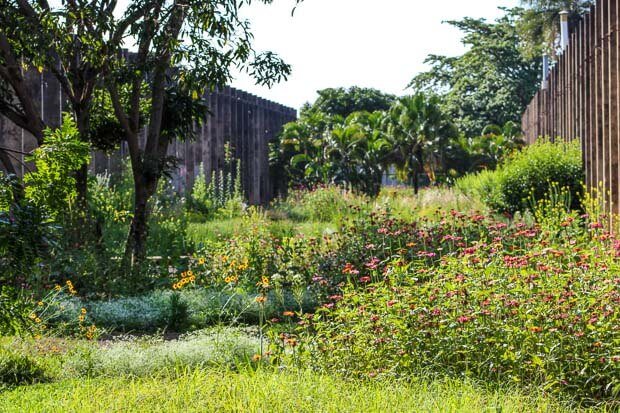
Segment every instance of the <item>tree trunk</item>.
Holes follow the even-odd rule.
[[[134,178],[135,182],[134,187],[135,191],[134,208],[134,212],[126,245],[124,261],[126,266],[133,267],[135,263],[143,261],[146,257],[146,243],[148,232],[148,203],[149,197],[144,184],[138,179]]]
[[[133,267],[135,263],[143,262],[146,258],[147,250],[148,224],[149,212],[148,206],[149,202],[156,190],[159,179],[158,177],[145,177],[142,173],[137,176],[134,173],[134,188],[135,192],[134,207],[134,212],[126,245],[124,260],[125,266]]]
[[[414,193],[418,195],[419,189],[419,185],[418,178],[421,173],[423,173],[423,152],[421,146],[418,146],[415,151],[415,156],[416,160],[415,164],[414,181]]]
[[[87,212],[88,206],[87,200],[88,182],[88,164],[84,164],[75,174],[78,207],[84,212]],[[76,119],[80,139],[84,142],[89,142],[89,136],[90,110],[83,108],[75,108]]]
[[[8,153],[3,150],[0,150],[0,163],[2,164],[9,175],[13,175],[17,177],[17,172],[14,166]],[[12,191],[13,199],[14,203],[19,203],[23,199],[24,195],[24,190],[23,186],[21,182],[17,182]]]

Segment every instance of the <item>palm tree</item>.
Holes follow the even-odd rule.
[[[419,191],[418,175],[424,172],[424,166],[428,167],[429,174],[433,180],[437,167],[445,169],[443,154],[446,145],[446,141],[454,135],[455,130],[451,123],[447,121],[441,109],[439,98],[435,96],[428,96],[422,93],[401,98],[390,109],[384,121],[384,128],[389,143],[392,148],[391,161],[396,166],[400,179],[413,179],[415,193]]]
[[[343,124],[333,128],[325,137],[324,159],[328,160],[330,175],[334,183],[351,185],[354,189],[375,197],[379,192],[385,163],[391,149],[380,128],[382,123],[383,114],[379,112],[370,113],[366,112],[356,112],[347,117]]]
[[[557,56],[560,24],[560,12],[564,11],[568,11],[569,28],[572,32],[579,22],[581,18],[596,1],[590,0],[521,0],[521,2],[526,8],[521,17],[517,25],[518,30],[523,38],[526,40],[526,51],[529,56],[538,56],[541,51],[553,57]]]

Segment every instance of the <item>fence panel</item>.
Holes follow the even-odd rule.
[[[620,25],[620,0],[598,0],[571,33],[569,45],[558,58],[545,83],[546,87],[539,91],[523,114],[522,128],[526,142],[530,144],[541,136],[553,140],[561,139],[568,141],[577,139],[581,141],[586,184],[590,188],[601,188],[603,192],[599,193],[610,216],[620,214],[620,36],[618,32]]]

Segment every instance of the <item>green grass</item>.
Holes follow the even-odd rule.
[[[558,402],[540,397],[527,396],[511,390],[501,391],[486,390],[471,384],[456,381],[422,382],[407,385],[387,382],[348,382],[334,377],[320,376],[310,372],[294,373],[277,373],[266,371],[236,373],[212,370],[198,370],[191,373],[183,373],[174,377],[131,379],[96,379],[74,380],[17,388],[0,396],[0,411],[5,412],[142,412],[147,411],[170,412],[470,412],[558,412],[569,411]]]
[[[216,220],[204,222],[196,222],[188,224],[187,235],[188,240],[194,245],[200,246],[208,242],[213,242],[227,240],[232,238],[245,228],[243,218],[234,218],[232,219]],[[272,236],[277,238],[290,237],[297,235],[304,235],[310,237],[320,237],[327,233],[333,232],[337,230],[339,225],[335,223],[307,221],[303,222],[297,222],[287,219],[282,220],[267,220],[265,224],[269,232]]]

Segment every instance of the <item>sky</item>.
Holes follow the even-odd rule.
[[[251,25],[257,51],[274,51],[292,66],[293,73],[288,79],[270,88],[256,86],[248,76],[238,73],[231,86],[297,109],[304,103],[315,101],[317,90],[332,87],[348,87],[353,86],[372,87],[392,94],[403,95],[410,80],[426,68],[423,62],[428,54],[457,55],[464,53],[460,32],[442,21],[472,17],[493,20],[501,15],[500,6],[517,6],[517,0],[327,0],[305,0],[291,17],[293,0],[275,0],[273,5],[254,4],[244,12]]]

